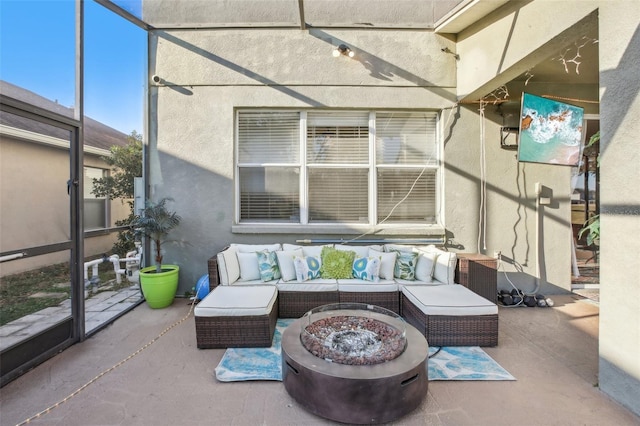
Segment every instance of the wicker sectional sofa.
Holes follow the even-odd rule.
[[[299,318],[310,310],[321,305],[337,303],[363,303],[377,305],[403,315],[403,304],[411,308],[412,312],[407,320],[429,338],[427,327],[429,316],[416,311],[417,307],[403,296],[403,288],[421,287],[421,294],[429,294],[431,288],[442,286],[441,290],[453,290],[454,285],[467,296],[478,298],[469,288],[478,288],[477,283],[468,283],[464,287],[455,283],[455,278],[460,275],[456,253],[445,251],[433,246],[332,244],[328,245],[298,245],[277,243],[264,245],[232,244],[208,260],[209,282],[210,290],[218,286],[246,286],[267,285],[276,286],[278,295],[278,316],[282,318]],[[323,249],[338,256],[347,255],[339,252],[350,252],[354,266],[353,276],[334,278],[329,274],[314,276],[303,263],[323,259]],[[484,346],[497,346],[497,307],[494,314],[474,316],[461,326],[468,328],[489,321],[488,329],[481,328],[479,332],[489,334],[489,338],[475,339],[445,339],[452,345],[475,345],[479,341]],[[354,265],[360,261],[373,267],[375,274],[358,274]],[[272,269],[275,263],[278,274],[272,274],[264,259],[271,259]],[[438,315],[439,324],[447,324],[447,315]],[[453,330],[454,334],[465,334],[468,330]],[[452,318],[453,324],[460,323],[460,318]],[[461,307],[452,303],[452,310]],[[489,305],[494,304],[480,297]],[[439,345],[431,340],[430,344]]]

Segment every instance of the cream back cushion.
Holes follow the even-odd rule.
[[[220,276],[221,285],[228,285],[236,281],[240,278],[240,268],[236,250],[233,246],[217,254],[218,267]]]
[[[356,257],[363,258],[369,257],[369,249],[371,249],[382,252],[384,247],[381,245],[353,245],[339,244],[335,244],[334,248],[338,250],[350,251],[354,251],[356,253]]]
[[[415,274],[418,281],[428,282],[432,281],[433,276],[437,258],[437,254],[433,253],[419,252],[419,256],[417,262]]]
[[[456,253],[450,252],[444,252],[443,254],[439,254],[437,258],[433,276],[437,280],[447,284],[455,284],[455,270],[457,261],[457,257]]]
[[[387,253],[372,249],[369,249],[368,257],[373,257],[375,256],[381,258],[381,261],[379,275],[380,279],[385,279],[394,280],[394,270],[397,256],[397,252],[393,252]]]
[[[237,255],[240,269],[240,279],[243,281],[247,281],[256,280],[260,279],[260,274],[258,262],[258,257],[256,252],[251,252],[247,253],[243,252],[237,252],[236,255]]]
[[[283,246],[283,250],[286,251],[302,249],[304,257],[321,257],[321,252],[323,247],[328,247],[332,248],[334,244],[318,245],[312,245],[306,246],[289,244],[285,243]]]
[[[435,254],[437,256],[435,266],[434,265],[433,278],[436,280],[446,284],[455,284],[455,270],[457,261],[457,257],[456,253],[446,251],[439,249],[433,245],[423,246],[416,247],[418,251]]]
[[[391,252],[391,251],[412,252],[416,251],[415,246],[409,245],[389,244],[385,244],[384,247],[384,251]]]
[[[278,243],[261,245],[247,244],[242,244],[232,243],[229,248],[234,248],[237,252],[248,253],[267,250],[268,251],[274,251],[281,250],[282,248],[281,244]]]
[[[276,254],[278,261],[278,263],[283,281],[291,281],[296,279],[296,274],[293,257],[303,257],[303,249],[297,249],[295,250],[287,250],[277,251]]]

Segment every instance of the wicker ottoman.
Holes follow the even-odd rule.
[[[496,346],[498,342],[498,309],[497,305],[459,284],[452,285],[418,286],[403,286],[401,300],[402,315],[406,321],[422,332],[426,336],[429,346]]]
[[[257,285],[255,286],[218,286],[203,299],[194,309],[196,331],[197,347],[201,349],[237,347],[271,347],[274,332],[278,316],[277,287],[269,285]]]

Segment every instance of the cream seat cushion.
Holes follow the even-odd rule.
[[[195,316],[204,317],[256,316],[269,315],[277,299],[277,288],[272,285],[262,285],[253,286],[217,286],[195,307],[194,312]]]
[[[403,296],[408,299],[426,315],[455,316],[493,315],[498,313],[497,305],[459,284],[453,284],[451,285],[421,286],[404,286],[402,289]]]
[[[249,281],[238,280],[228,285],[231,286],[247,286],[266,285],[270,285],[274,286],[280,281],[278,280],[262,281],[261,279],[258,279],[254,280],[247,280]]]

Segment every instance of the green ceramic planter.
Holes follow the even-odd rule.
[[[140,270],[140,281],[143,294],[149,307],[156,309],[164,308],[172,304],[178,287],[179,266],[175,265],[168,265],[162,264],[162,273],[156,273],[156,266],[146,267]]]

